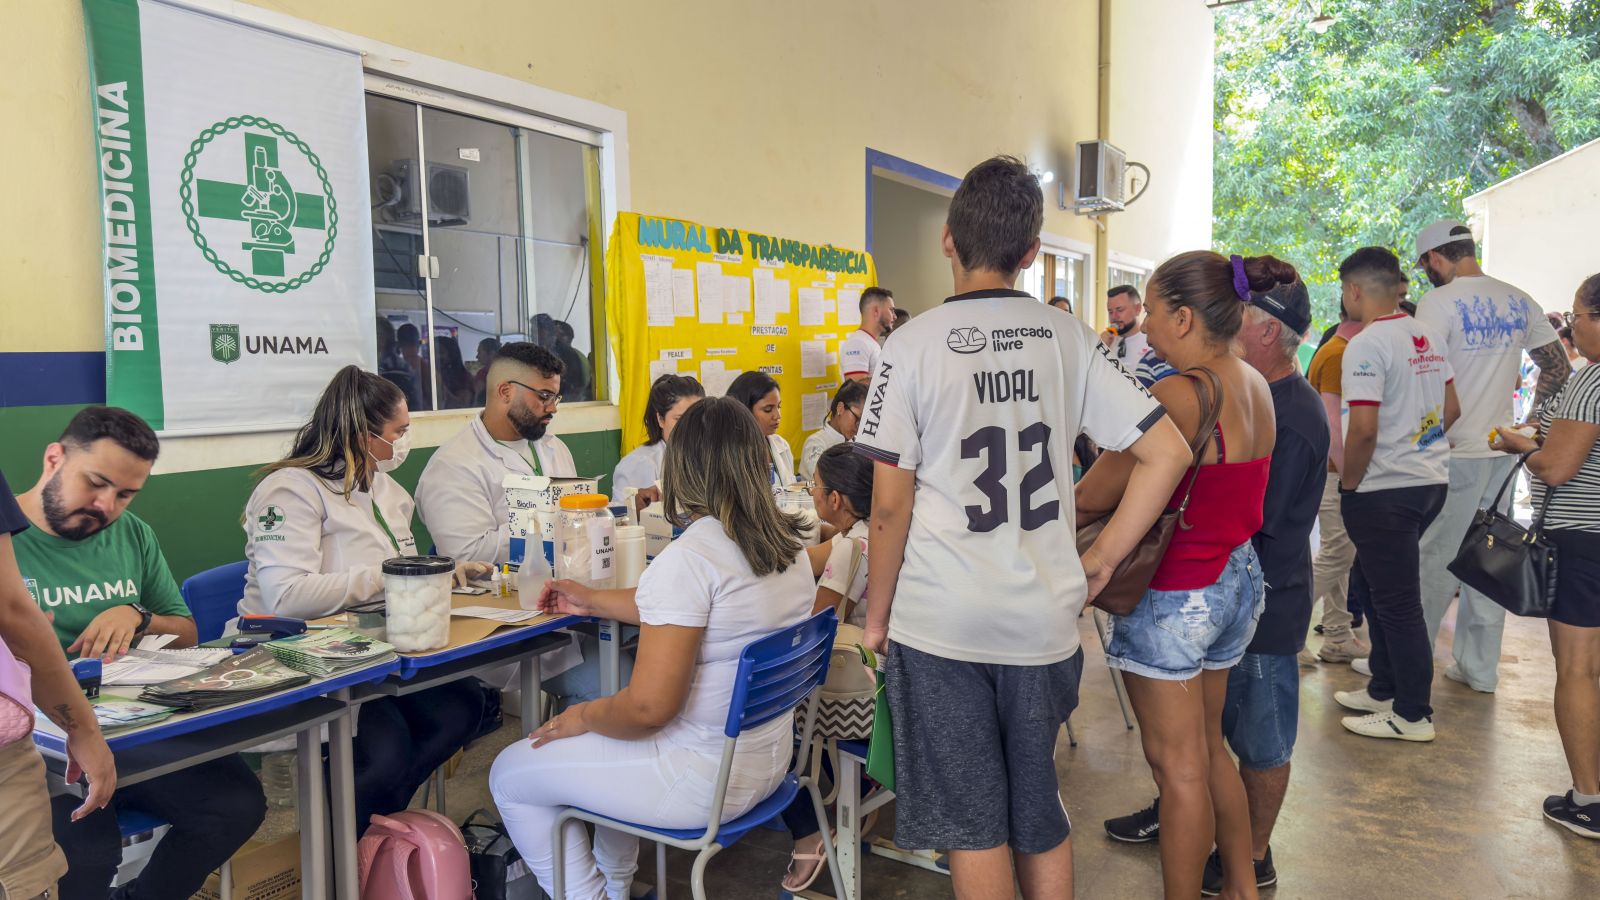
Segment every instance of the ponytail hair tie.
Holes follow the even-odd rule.
[[[1242,302],[1247,303],[1251,302],[1251,294],[1249,280],[1246,274],[1244,260],[1240,255],[1235,254],[1230,256],[1233,273],[1233,285],[1237,295]]]

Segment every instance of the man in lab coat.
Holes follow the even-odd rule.
[[[486,376],[486,407],[462,431],[438,448],[419,479],[416,493],[417,509],[440,554],[458,559],[491,561],[497,565],[510,562],[510,527],[502,480],[507,474],[577,477],[571,450],[548,429],[560,403],[563,362],[553,351],[529,341],[503,344],[495,353]],[[589,649],[590,665],[579,666],[586,656],[577,640],[567,647],[544,655],[541,660],[546,692],[573,702],[589,698],[589,683],[598,690],[596,651]],[[505,686],[511,682],[492,673],[485,679]]]

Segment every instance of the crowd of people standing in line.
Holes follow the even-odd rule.
[[[1434,287],[1408,315],[1401,261],[1382,247],[1357,249],[1340,267],[1342,318],[1302,376],[1295,355],[1312,324],[1309,292],[1294,265],[1272,257],[1185,252],[1161,264],[1144,289],[1117,288],[1106,335],[1013,287],[1039,251],[1043,193],[1024,163],[1000,156],[974,167],[955,192],[941,241],[956,287],[947,303],[901,324],[889,290],[867,290],[824,428],[806,440],[798,463],[781,437],[782,396],[770,376],[745,372],[717,399],[686,375],[657,379],[644,412],[649,441],[622,460],[613,478],[684,530],[630,591],[551,582],[538,601],[548,611],[615,619],[641,628],[622,691],[601,697],[594,641],[575,634],[542,668],[560,713],[498,755],[489,784],[513,841],[547,891],[559,853],[571,897],[627,897],[637,864],[637,840],[604,826],[552,843],[551,825],[565,804],[664,827],[693,827],[706,818],[733,672],[744,644],[832,607],[884,661],[897,785],[896,843],[945,853],[960,897],[1071,897],[1073,850],[1054,759],[1060,727],[1077,705],[1083,664],[1078,621],[1166,514],[1179,522],[1131,613],[1112,618],[1106,661],[1124,675],[1159,798],[1147,809],[1105,823],[1112,838],[1160,842],[1164,895],[1250,897],[1277,879],[1269,841],[1290,780],[1302,664],[1365,663],[1368,686],[1334,696],[1354,713],[1342,727],[1364,738],[1433,741],[1432,645],[1450,604],[1458,604],[1449,677],[1485,693],[1496,689],[1504,611],[1445,570],[1475,512],[1493,501],[1521,457],[1561,562],[1549,627],[1556,660],[1555,712],[1573,784],[1544,802],[1544,816],[1587,838],[1600,835],[1600,366],[1573,371],[1562,337],[1527,295],[1482,273],[1466,226],[1442,221],[1417,236],[1417,260]],[[15,501],[0,480],[0,638],[34,673],[33,701],[66,733],[73,777],[88,775],[87,799],[46,801],[38,756],[25,741],[0,745],[0,882],[8,894],[106,897],[117,859],[116,806],[157,810],[174,828],[124,897],[186,897],[255,830],[265,812],[260,785],[237,754],[124,788],[65,655],[116,656],[147,633],[192,645],[196,629],[150,528],[129,511],[161,449],[154,432],[132,412],[88,407],[43,452],[43,476]],[[430,458],[413,497],[390,474],[408,458],[411,407],[425,404],[414,327],[384,342],[381,372],[338,371],[284,458],[263,468],[242,516],[248,572],[239,611],[318,618],[379,597],[384,559],[415,553],[414,513],[466,580],[512,560],[504,475],[576,476],[572,454],[549,428],[572,381],[590,377],[554,341],[479,345],[479,378],[440,377],[439,390],[472,392],[484,410]],[[358,821],[404,808],[437,765],[478,737],[490,686],[467,681],[362,705],[355,744]],[[785,773],[793,750],[790,723],[777,721],[740,738],[726,800],[730,817],[765,799]],[[804,803],[784,815],[796,844],[783,887],[801,891],[823,868],[826,830]],[[1600,275],[1581,285],[1563,325],[1581,356],[1600,356]],[[1514,429],[1512,400],[1524,351],[1538,368],[1533,432]],[[821,545],[807,547],[805,522],[773,501],[802,479],[823,524]],[[1345,595],[1362,581],[1369,643],[1358,638]],[[1082,556],[1061,551],[1090,520],[1104,525]],[[96,602],[61,605],[62,591],[103,583]],[[1323,604],[1321,647],[1307,658],[1315,603]]]

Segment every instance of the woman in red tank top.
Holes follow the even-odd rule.
[[[1225,898],[1257,898],[1248,809],[1243,784],[1222,739],[1221,721],[1229,674],[1251,640],[1264,598],[1261,569],[1249,540],[1262,523],[1262,505],[1276,430],[1270,389],[1261,375],[1234,355],[1231,344],[1242,323],[1244,305],[1259,293],[1299,279],[1293,267],[1272,257],[1225,257],[1206,250],[1179,254],[1159,267],[1149,281],[1145,329],[1153,351],[1181,374],[1157,382],[1151,390],[1190,441],[1202,447],[1187,510],[1148,591],[1130,616],[1114,618],[1107,650],[1107,664],[1124,672],[1128,693],[1141,726],[1143,746],[1158,788],[1164,894],[1186,900],[1199,894],[1206,860],[1215,842],[1223,862]],[[1086,519],[1115,506],[1126,487],[1131,461],[1110,453],[1095,463],[1076,490],[1079,515]],[[1206,436],[1199,434],[1205,412],[1221,395],[1218,423]],[[1185,476],[1168,508],[1178,509],[1191,484]]]

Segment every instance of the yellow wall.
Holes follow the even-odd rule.
[[[258,6],[619,108],[628,115],[633,208],[847,246],[864,245],[864,148],[871,147],[955,175],[996,151],[1024,155],[1064,174],[1073,142],[1094,136],[1096,7],[1092,0],[818,0],[796,4],[703,1],[690,3],[379,0],[264,0]],[[102,345],[96,202],[82,11],[72,0],[10,4],[7,14],[8,53],[0,57],[0,105],[12,127],[0,150],[0,351],[101,349]],[[1086,222],[1050,206],[1046,230],[1091,241]]]

